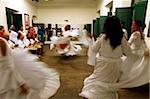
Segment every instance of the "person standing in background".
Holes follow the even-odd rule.
[[[122,29],[124,33],[125,38],[128,40],[128,33],[126,29],[125,28],[125,22],[123,20],[121,23]]]

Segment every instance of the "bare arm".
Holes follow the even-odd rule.
[[[0,39],[0,50],[2,54],[2,56],[6,56],[6,51],[7,47],[6,49],[6,44],[4,40]]]
[[[135,39],[136,40],[139,36],[140,38],[140,32],[136,31],[137,32],[132,33],[131,37],[129,38],[128,43],[131,45]]]

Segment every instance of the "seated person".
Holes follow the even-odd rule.
[[[17,38],[18,34],[19,33],[15,32],[15,28],[14,25],[12,25],[9,30],[9,35],[10,33],[9,37],[11,42],[14,42],[12,43],[17,44],[18,40]]]
[[[20,32],[24,37],[25,38],[26,38],[26,34],[27,33],[23,32],[23,26],[22,25],[20,26],[19,27],[18,35]]]
[[[29,33],[25,36],[28,37],[24,39],[24,42],[26,46],[30,46],[31,45],[30,38],[31,40],[31,35]]]
[[[26,48],[27,47],[24,41],[24,35],[20,33],[18,33],[18,38],[17,36],[18,40],[18,47],[22,48]]]
[[[9,32],[8,34],[4,28],[4,26],[0,26],[0,37],[5,38],[7,41],[10,48],[14,48],[18,46],[19,45],[15,44],[16,43],[10,40],[9,39],[10,35],[9,37]]]

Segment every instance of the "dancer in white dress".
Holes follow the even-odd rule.
[[[21,89],[24,88],[25,82],[17,71],[14,66],[14,63],[13,63],[11,55],[10,50],[8,47],[7,42],[6,40],[0,37],[0,76],[1,80],[0,85],[0,99],[26,99],[25,97],[28,92],[27,86],[25,89],[26,90],[25,94],[20,94],[21,90],[19,90],[19,88]],[[22,85],[22,88],[21,87]]]
[[[128,41],[131,46],[131,48],[133,52],[134,53],[139,55],[143,55],[144,51],[146,47],[146,45],[144,39],[145,41],[144,36],[142,29],[143,31],[143,26],[144,26],[143,22],[139,20],[134,20],[132,24],[132,29],[133,33],[132,33],[130,38],[129,41]]]
[[[65,31],[62,33],[63,37],[71,37],[72,35],[71,26],[70,25],[66,25],[65,27]]]
[[[96,57],[95,57],[97,53],[93,53],[92,51],[92,47],[94,44],[95,43],[94,38],[89,31],[88,33],[87,31],[86,35],[86,39],[88,43],[88,54],[87,52],[88,57],[87,64],[92,65],[90,66],[95,66],[96,62]]]
[[[120,79],[120,82],[127,82],[129,83],[123,84],[119,87],[137,87],[148,83],[149,82],[148,75],[149,65],[150,67],[149,60],[150,60],[149,56],[149,52],[148,52],[149,50],[146,45],[143,32],[144,27],[142,26],[145,26],[143,22],[139,20],[134,20],[132,24],[132,27],[133,33],[132,33],[130,38],[129,41],[128,41],[132,50],[132,53],[134,53],[134,55],[126,59],[122,65],[122,68],[123,74]]]
[[[85,29],[83,29],[82,34],[80,36],[80,42],[86,47],[88,47],[87,35],[88,31]]]
[[[99,37],[96,42],[92,49],[94,52],[95,53],[99,53],[99,57],[97,58],[95,67],[94,68],[94,72],[88,77],[84,80],[84,86],[81,93],[80,92],[80,96],[90,99],[116,99],[117,97],[117,90],[110,86],[112,83],[116,83],[119,79],[120,75],[121,61],[121,56],[122,56],[124,52],[126,55],[130,55],[131,50],[130,49],[126,40],[123,36],[123,32],[121,27],[120,22],[118,18],[114,16],[110,17],[108,17],[105,22],[104,27],[105,31],[104,34]]]
[[[0,86],[0,99],[43,99],[48,99],[55,94],[60,85],[59,76],[59,75],[56,70],[48,68],[47,68],[46,64],[37,61],[37,56],[34,56],[28,53],[28,51],[23,49],[14,49],[12,52],[9,47],[6,40],[2,38],[0,38],[0,76],[2,80],[1,79]],[[20,91],[23,93],[25,94],[20,94]]]
[[[112,48],[110,39],[108,40],[106,39],[108,34],[107,33],[108,30],[112,31],[116,29],[115,25],[116,25],[114,21],[115,21],[115,17],[113,17],[107,19],[104,26],[106,34],[103,34],[97,41],[93,49],[94,52],[99,52],[99,56],[100,55],[97,59],[95,68],[93,74],[86,78],[84,82],[84,86],[81,93],[80,92],[80,96],[85,97],[89,99],[117,99],[117,95],[116,92],[118,88],[126,88],[137,87],[145,84],[149,82],[148,76],[148,72],[149,62],[148,50],[146,51],[143,50],[142,57],[137,57],[137,55],[136,54],[132,54],[132,52],[125,38],[123,37],[121,41],[121,44],[114,49]],[[121,59],[122,54],[124,54],[128,57],[127,58],[122,64],[120,57]],[[119,33],[116,31],[115,33],[111,32],[112,34],[111,37],[113,37],[112,35],[117,36],[119,37]],[[123,67],[128,69],[121,71],[121,67],[124,66],[126,67]],[[116,28],[118,28],[117,30],[119,31],[119,27]],[[145,54],[144,58],[143,55],[143,54]],[[125,70],[129,70],[128,72]],[[117,40],[116,38],[114,41]],[[123,74],[121,73],[122,71],[123,73]]]
[[[65,31],[63,33],[63,37],[53,37],[55,36],[51,37],[52,44],[50,45],[55,45],[56,48],[58,53],[62,55],[69,56],[73,56],[78,54],[82,49],[80,45],[75,44],[71,42],[71,39],[75,36],[71,34],[73,33],[72,32],[71,29],[70,31],[71,27],[72,26],[68,25],[65,27]]]

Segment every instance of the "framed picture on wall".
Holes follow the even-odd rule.
[[[29,15],[28,14],[24,14],[24,19],[25,29],[27,30],[29,28],[30,24]]]

